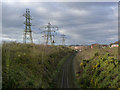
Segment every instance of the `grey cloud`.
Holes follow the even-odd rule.
[[[57,34],[59,35],[63,33],[67,35],[66,42],[68,44],[84,44],[97,43],[95,42],[102,43],[108,43],[116,41],[117,39],[117,37],[115,41],[115,36],[117,36],[117,17],[115,17],[114,13],[116,13],[117,9],[115,12],[113,11],[111,7],[117,7],[117,3],[81,3],[83,2],[77,3],[56,3],[52,2],[54,3],[20,3],[18,6],[16,3],[12,5],[8,5],[7,3],[3,4],[3,14],[2,12],[3,20],[3,34],[5,34],[12,37],[13,38],[19,34],[21,36],[16,38],[17,40],[21,39],[22,33],[24,29],[24,24],[23,26],[24,19],[22,16],[22,15],[25,11],[26,8],[30,8],[33,18],[32,22],[34,26],[32,28],[33,32],[35,32],[38,34],[33,34],[35,42],[39,41],[44,42],[43,38],[41,38],[42,34],[40,33],[43,29],[40,30],[38,29],[40,26],[48,23],[48,21],[51,21],[52,24],[56,25],[61,28],[58,30],[62,30]],[[40,38],[38,41],[37,38],[40,37]],[[57,38],[60,40],[61,40],[61,38]],[[114,39],[110,39],[113,38],[114,36]],[[57,42],[60,43],[61,41]],[[13,30],[10,29],[14,28],[13,29]]]

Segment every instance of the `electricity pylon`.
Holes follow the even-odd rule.
[[[62,40],[62,44],[64,47],[65,43],[65,36],[67,36],[63,34],[62,36],[61,34]]]
[[[26,42],[33,43],[32,35],[31,24],[32,26],[31,22],[32,18],[31,20],[30,10],[28,9],[26,9],[26,13],[22,15],[24,16],[26,20],[24,24],[25,24],[25,27],[23,39],[23,43],[28,43]]]
[[[46,35],[43,36],[46,37],[46,44],[47,46],[50,41],[51,45],[54,45],[55,41],[54,38],[55,34],[54,36],[55,32],[59,29],[57,28],[59,27],[52,25],[51,24],[49,21],[48,25],[42,26],[39,28],[43,28],[47,29],[42,32]]]

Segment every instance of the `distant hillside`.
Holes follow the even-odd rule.
[[[117,41],[113,43],[109,44],[111,45],[112,44],[116,44],[120,43],[120,39],[119,41]]]

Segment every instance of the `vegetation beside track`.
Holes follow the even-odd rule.
[[[118,48],[99,48],[97,47],[92,49],[90,48],[85,50],[81,52],[79,52],[75,58],[74,62],[75,70],[76,74],[77,82],[80,88],[116,88],[120,87],[120,79],[119,77],[120,75],[118,71],[119,67],[118,60]]]
[[[70,55],[73,51],[70,49],[66,47],[60,46],[48,46],[40,45],[28,44],[24,44],[12,42],[10,43],[3,43],[2,50],[2,63],[3,71],[2,69],[3,81],[3,88],[50,88],[53,82],[52,82],[56,75],[55,75],[58,69],[59,68],[60,68],[62,64],[65,60],[66,57]]]

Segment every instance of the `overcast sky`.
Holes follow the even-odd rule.
[[[56,2],[58,3],[52,2],[44,2],[46,3],[38,2],[27,3],[23,2],[3,2],[2,5],[2,37],[4,41],[12,41],[23,42],[23,38],[24,24],[23,24],[25,20],[23,16],[22,16],[25,12],[26,8],[29,8],[31,12],[31,16],[33,17],[32,24],[36,26],[32,26],[33,35],[33,39],[34,43],[44,43],[45,41],[42,34],[40,32],[44,30],[40,29],[39,31],[40,26],[45,25],[49,22],[51,22],[52,25],[55,25],[59,27],[59,31],[57,31],[57,34],[55,38],[56,44],[60,44],[62,43],[60,35],[63,34],[67,35],[66,36],[66,43],[67,45],[74,44],[85,44],[83,45],[96,43],[105,44],[109,44],[118,40],[118,3],[116,2],[111,2],[113,3],[107,2],[97,2],[99,3],[92,2],[88,3],[88,2],[81,3],[83,2]]]

